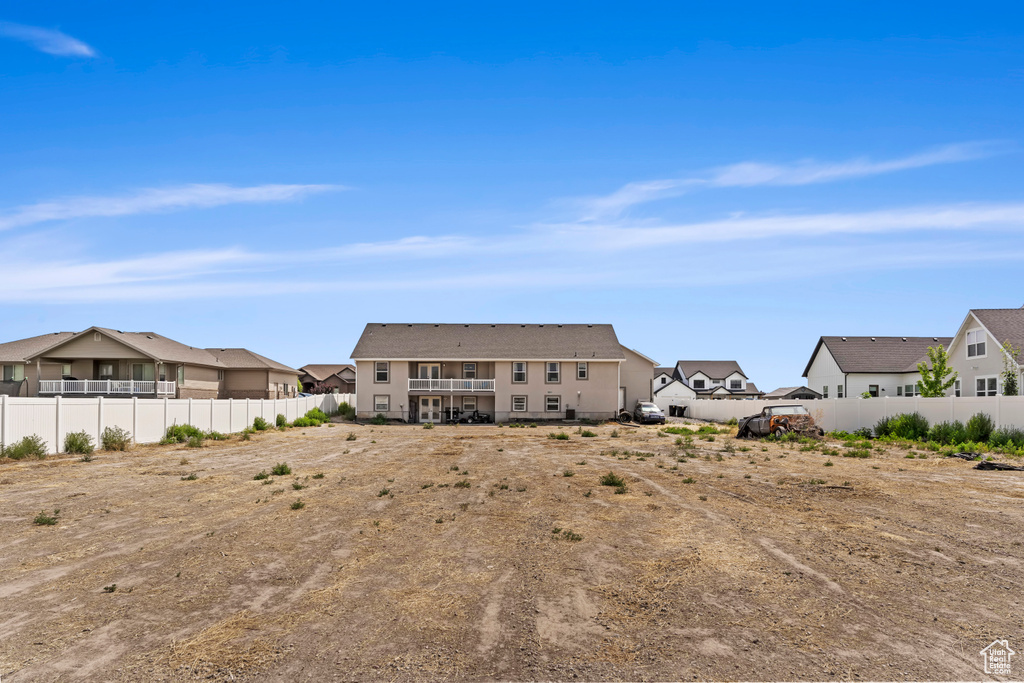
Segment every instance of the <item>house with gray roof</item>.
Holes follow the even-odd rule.
[[[954,396],[987,396],[1002,395],[1004,391],[1003,381],[1004,359],[1008,360],[1015,366],[1018,379],[1018,392],[1021,386],[1021,356],[1014,360],[1008,358],[1002,346],[1007,342],[1015,348],[1024,348],[1024,308],[1009,309],[971,309],[947,347],[951,365],[959,376],[951,391]]]
[[[782,387],[767,393],[762,397],[767,400],[814,400],[822,398],[821,394],[812,390],[805,386],[797,387]]]
[[[802,375],[806,378],[808,387],[821,393],[823,398],[859,397],[865,393],[873,397],[886,396],[914,396],[918,394],[916,384],[922,378],[916,368],[919,362],[927,362],[928,346],[950,348],[952,337],[904,337],[824,336],[819,339]]]
[[[80,332],[58,332],[0,344],[0,392],[17,396],[85,396],[199,398],[273,398],[296,395],[298,371],[252,352],[239,348],[207,349],[189,346],[153,332],[129,332],[99,327],[91,327]]]
[[[303,391],[310,393],[329,393],[354,394],[356,382],[356,367],[350,364],[308,364],[299,368],[300,374],[299,380],[303,386]]]
[[[405,421],[439,423],[467,414],[484,413],[498,422],[574,418],[604,419],[613,417],[621,407],[632,408],[638,400],[650,400],[654,361],[620,343],[611,324],[445,324],[371,323],[366,326],[351,355],[355,363],[358,415],[365,418],[380,414]]]

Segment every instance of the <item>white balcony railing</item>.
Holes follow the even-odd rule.
[[[495,379],[409,379],[409,391],[416,391],[472,392],[495,392]]]
[[[39,387],[39,394],[82,395],[96,394],[113,395],[146,395],[175,396],[176,383],[172,381],[101,380],[40,380]]]

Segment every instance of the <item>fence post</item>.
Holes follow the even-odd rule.
[[[62,417],[62,398],[60,394],[55,397],[56,420],[55,431],[55,440],[54,453],[61,453],[61,445]]]
[[[101,444],[102,439],[104,415],[104,407],[103,396],[99,396],[97,399],[97,445]],[[133,432],[133,437],[135,436]]]
[[[215,403],[215,399],[211,397],[210,402],[210,426],[209,431],[215,431],[214,421]],[[229,428],[228,432],[231,430]]]
[[[228,428],[228,433],[232,433],[233,429],[233,398],[228,398],[229,415]]]
[[[133,395],[132,400],[132,438],[138,443],[138,397]]]
[[[0,394],[0,450],[6,447],[6,435],[7,413],[7,396]]]
[[[161,438],[165,435],[167,431],[168,409],[169,407],[168,402],[168,398],[166,395],[163,400],[163,428],[161,434]]]
[[[187,418],[187,424],[192,425],[192,408],[193,400],[190,396],[188,399]]]
[[[996,416],[995,425],[996,429],[1001,429],[1001,395],[997,393],[996,398]]]
[[[247,397],[245,400],[246,402],[246,427],[249,427],[251,425],[250,416],[250,398]]]

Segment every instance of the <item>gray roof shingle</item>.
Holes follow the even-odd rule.
[[[974,309],[970,311],[989,331],[1000,345],[1008,341],[1015,346],[1024,348],[1024,308],[1018,309]]]
[[[289,373],[300,374],[299,371],[244,348],[211,348],[207,350],[229,369],[265,369],[276,370]]]
[[[811,364],[822,346],[826,346],[843,373],[895,373],[916,372],[918,362],[927,361],[927,347],[942,345],[948,350],[952,337],[855,337],[823,336],[819,340],[802,376],[806,377]]]
[[[688,379],[695,373],[700,372],[712,379],[723,379],[735,372],[747,377],[736,361],[732,360],[706,361],[694,360],[679,360],[676,365],[680,372]]]
[[[352,354],[352,359],[469,360],[589,360],[623,360],[625,356],[611,325],[605,324],[394,324],[369,323],[365,328]]]
[[[7,363],[23,363],[29,358],[33,357],[41,351],[74,336],[74,332],[57,332],[4,343],[0,344],[0,362]]]
[[[355,367],[350,364],[307,364],[298,369],[318,381],[322,381],[347,369],[355,371]]]

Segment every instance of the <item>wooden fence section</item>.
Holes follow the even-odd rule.
[[[273,424],[278,414],[283,414],[290,422],[315,407],[329,413],[334,412],[342,402],[355,407],[355,394],[323,394],[283,399],[215,399],[69,398],[60,396],[47,398],[25,398],[0,395],[0,445],[8,446],[27,436],[37,435],[44,440],[50,453],[60,452],[66,434],[85,430],[98,444],[103,430],[108,427],[119,427],[128,431],[136,443],[156,443],[164,436],[168,427],[177,424],[189,424],[205,431],[238,432],[252,424],[257,416]]]

